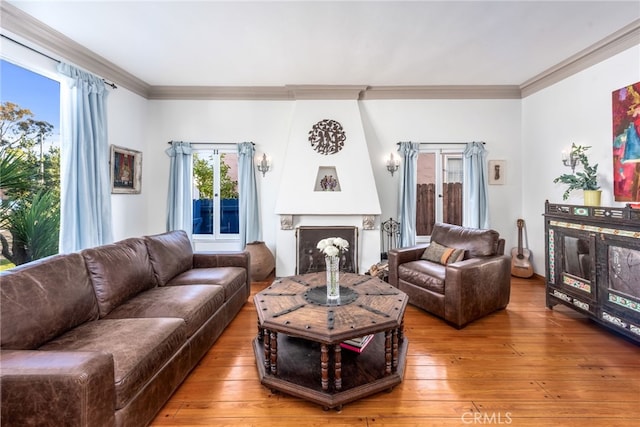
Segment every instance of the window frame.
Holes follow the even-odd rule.
[[[461,166],[462,180],[463,186],[465,181],[464,170],[464,152],[466,144],[437,143],[431,143],[427,144],[420,144],[419,155],[424,154],[433,154],[435,159],[434,169],[436,190],[441,191],[443,183],[448,182],[448,178],[444,168],[446,159],[461,159],[462,163]],[[437,194],[435,198],[435,222],[443,221],[443,197]],[[417,226],[415,226],[416,233],[415,238],[417,243],[429,243],[431,240],[431,235],[417,235]]]
[[[192,233],[193,242],[204,243],[234,243],[240,241],[240,233],[222,233],[220,223],[222,204],[220,194],[221,178],[220,180],[221,162],[221,156],[227,153],[236,155],[237,161],[237,149],[235,144],[210,144],[201,144],[192,147],[192,154],[199,154],[201,159],[213,155],[213,172],[214,176],[213,183],[213,232],[210,234],[200,234]],[[193,159],[192,162],[192,174],[191,179],[192,189],[196,188],[193,171]],[[193,206],[193,202],[191,206],[192,212],[192,218],[194,217]],[[194,195],[192,195],[192,200],[196,200]]]

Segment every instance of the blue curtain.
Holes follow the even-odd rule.
[[[401,142],[399,145],[398,151],[402,160],[402,170],[399,195],[399,209],[398,216],[400,224],[400,247],[406,247],[415,245],[416,227],[417,179],[417,159],[419,151],[419,143]]]
[[[192,234],[193,219],[192,206],[192,196],[191,192],[192,184],[192,148],[189,143],[173,141],[170,148],[165,151],[170,158],[169,185],[167,203],[167,223],[166,227],[167,231],[180,230],[184,230],[190,238]]]
[[[469,227],[486,229],[490,228],[489,221],[488,186],[486,160],[486,151],[483,143],[478,142],[467,143],[463,156],[463,171],[464,175],[463,196],[463,225]]]
[[[254,145],[250,142],[244,142],[237,145],[238,153],[238,173],[239,195],[239,224],[240,244],[243,249],[247,243],[261,240],[262,236],[261,227],[255,170],[253,164],[253,160],[255,152]]]
[[[112,242],[111,187],[109,176],[109,150],[107,128],[106,102],[108,93],[101,78],[61,62],[58,66],[59,73],[68,78],[63,81],[61,96],[62,103],[61,114],[62,141],[61,156],[61,213],[59,249],[61,253],[68,253]]]

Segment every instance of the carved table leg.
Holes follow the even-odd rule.
[[[390,330],[386,330],[385,333],[385,374],[391,374],[392,358],[392,334]]]
[[[258,332],[257,336],[258,340],[262,341],[263,337],[263,332],[264,332],[262,327],[261,326],[259,318],[257,320],[257,326]]]
[[[270,360],[271,364],[270,367],[272,375],[277,375],[277,332],[271,331],[270,336]]]
[[[342,390],[341,367],[341,348],[340,344],[334,344],[334,360],[335,364],[334,369],[334,380],[335,390]]]
[[[263,332],[264,354],[264,363],[266,372],[269,372],[270,368],[270,352],[271,354],[270,345],[270,333],[266,328]]]
[[[392,342],[392,368],[393,372],[396,372],[397,370],[399,360],[398,360],[399,338],[399,334],[398,329],[394,329],[393,331]]]
[[[328,390],[328,378],[329,352],[327,344],[321,343],[321,382],[323,392]]]

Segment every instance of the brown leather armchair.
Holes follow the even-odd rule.
[[[471,322],[507,306],[510,296],[510,258],[504,255],[505,242],[496,231],[467,228],[450,224],[436,223],[431,236],[431,243],[411,247],[394,249],[389,252],[389,283],[409,295],[409,303],[441,318],[459,329]],[[465,251],[456,251],[451,249],[462,249]]]

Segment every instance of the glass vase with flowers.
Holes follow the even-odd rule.
[[[339,267],[340,255],[348,250],[349,244],[345,239],[337,237],[331,237],[320,240],[317,244],[317,249],[325,255],[327,291],[327,302],[336,302],[340,297],[339,274]]]

